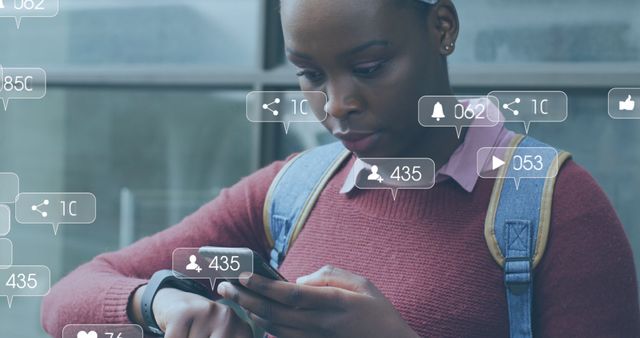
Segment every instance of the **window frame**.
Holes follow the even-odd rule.
[[[279,0],[264,0],[259,2],[258,17],[260,21],[257,26],[260,39],[256,58],[257,68],[251,70],[241,69],[223,69],[204,66],[182,66],[178,68],[169,69],[165,66],[119,66],[115,67],[85,66],[63,67],[55,69],[47,69],[47,87],[52,88],[81,87],[150,89],[161,88],[210,90],[251,88],[257,91],[278,88],[294,89],[298,87],[294,67],[285,62],[279,11]],[[453,88],[463,88],[468,91],[490,88],[501,89],[526,88],[532,90],[549,89],[549,82],[556,88],[564,88],[565,91],[640,86],[640,62],[618,63],[592,63],[542,63],[502,64],[450,64],[450,80]],[[269,124],[258,124],[252,128],[255,142],[255,150],[252,154],[252,170],[256,170],[278,158],[277,150],[281,128]]]

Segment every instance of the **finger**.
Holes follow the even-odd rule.
[[[187,323],[171,323],[167,325],[164,336],[166,338],[180,338],[189,337],[189,329],[188,325],[185,324]]]
[[[242,307],[250,312],[257,314],[264,319],[277,324],[293,327],[303,327],[313,325],[314,318],[318,315],[314,312],[303,310],[298,310],[284,305],[255,293],[245,288],[237,288],[229,283],[224,282],[219,285],[219,293],[227,299],[232,300]]]
[[[337,308],[343,301],[344,291],[337,288],[322,288],[281,281],[277,281],[266,278],[256,274],[254,274],[248,277],[240,279],[240,283],[248,289],[253,291],[258,294],[288,306],[301,309],[326,309]]]
[[[328,265],[311,274],[301,277],[296,280],[297,284],[312,286],[325,286],[335,287],[359,293],[364,293],[369,294],[374,292],[375,288],[367,279],[346,270],[345,270]]]
[[[193,338],[202,338],[209,337],[212,332],[212,329],[208,328],[207,325],[202,324],[198,324],[192,323],[188,331],[188,336],[184,336],[184,337]]]
[[[254,314],[250,312],[249,316],[257,325],[263,328],[266,332],[279,338],[294,338],[303,337],[307,338],[320,337],[328,337],[328,334],[315,334],[310,332],[309,328],[303,329],[278,325]],[[322,332],[318,328],[313,331]]]
[[[241,323],[237,322],[232,322],[228,323],[223,327],[217,326],[209,330],[209,332],[205,335],[199,336],[197,337],[220,338],[226,338],[230,337],[239,338],[253,338],[253,332],[250,326],[246,323],[242,321],[238,318]]]

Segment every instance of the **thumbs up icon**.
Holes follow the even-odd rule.
[[[632,98],[630,94],[625,101],[619,101],[619,110],[622,111],[633,111],[635,108],[635,102]]]

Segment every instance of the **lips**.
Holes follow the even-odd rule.
[[[375,143],[379,138],[380,134],[377,132],[360,132],[351,131],[347,132],[336,132],[332,134],[340,139],[345,146],[347,148],[353,152],[363,152],[373,147]]]

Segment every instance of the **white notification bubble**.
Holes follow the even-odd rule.
[[[0,0],[0,17],[7,18],[14,18],[18,30],[20,27],[22,18],[29,17],[56,17],[59,11],[59,0]]]
[[[613,119],[640,119],[640,88],[612,88],[608,94],[608,115]]]
[[[0,205],[0,237],[6,236],[10,232],[11,228],[11,211],[9,207],[5,205]]]
[[[62,331],[62,338],[143,338],[144,334],[141,326],[136,324],[67,324]]]
[[[486,96],[434,96],[428,95],[420,98],[418,104],[418,120],[421,126],[426,127],[438,127],[455,128],[458,138],[460,138],[463,127],[492,127],[498,124],[499,119],[497,105],[497,101],[493,98]]]
[[[557,123],[564,122],[568,116],[568,98],[567,94],[561,91],[493,91],[488,95],[497,99],[501,115],[505,122],[519,122],[524,124],[525,132],[528,133],[531,123]]]
[[[173,251],[172,258],[172,270],[184,275],[176,277],[181,277],[185,276],[190,279],[196,279],[209,280],[212,290],[215,286],[217,279],[239,279],[241,273],[246,272],[252,274],[254,270],[253,261],[254,263],[253,251],[247,248],[222,248],[220,252],[215,254],[202,252],[200,248],[178,248]]]
[[[2,68],[0,80],[0,99],[2,100],[4,109],[6,112],[10,100],[24,100],[28,99],[33,100],[42,99],[46,94],[46,84],[47,78],[45,70],[41,68],[10,68],[0,66]]]
[[[14,297],[40,297],[45,296],[49,293],[51,285],[51,274],[50,270],[47,266],[39,265],[14,265],[4,269],[0,269],[0,296],[7,297],[9,308],[11,308]]]
[[[19,189],[20,185],[18,175],[12,172],[0,172],[0,203],[13,204],[19,193]]]
[[[247,94],[246,101],[246,114],[248,121],[256,123],[282,123],[287,134],[291,123],[316,123],[324,121],[328,116],[324,109],[327,102],[327,97],[324,92],[316,91],[253,91]]]
[[[90,224],[94,222],[96,218],[96,197],[91,193],[83,192],[39,193],[20,193],[16,199],[15,212],[16,219],[19,223],[28,224],[48,224],[53,226],[56,235],[60,224]]]
[[[429,158],[361,158],[356,160],[353,166],[351,175],[356,175],[355,185],[360,189],[387,189],[391,191],[393,199],[396,199],[398,190],[422,190],[431,189],[435,183],[435,164],[433,160]]]
[[[13,265],[13,245],[11,240],[6,238],[0,238],[0,269],[7,268]]]
[[[557,159],[558,155],[557,149],[550,147],[483,147],[478,150],[477,155],[477,172],[480,177],[485,178],[504,178],[513,179],[518,190],[520,181],[524,179],[554,178],[558,174],[559,168]]]

